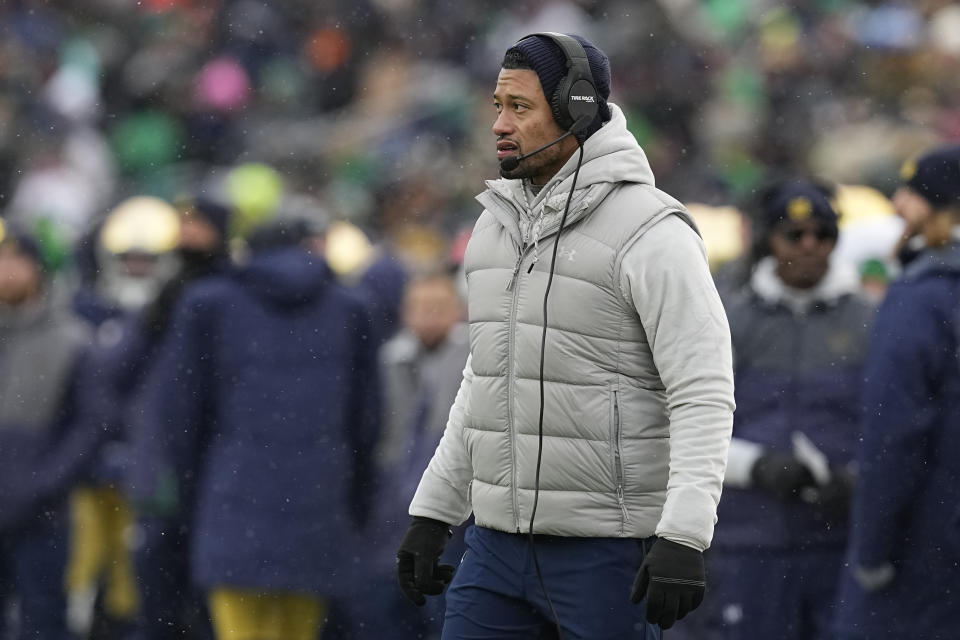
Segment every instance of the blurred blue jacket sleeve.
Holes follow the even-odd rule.
[[[865,372],[861,442],[857,457],[859,477],[853,509],[851,542],[855,563],[861,567],[877,567],[889,562],[895,556],[895,548],[903,539],[905,517],[924,477],[929,444],[928,435],[936,423],[937,411],[935,396],[936,381],[946,362],[945,354],[938,342],[943,329],[937,314],[919,295],[915,286],[894,286],[890,291],[877,317]]]
[[[196,478],[202,459],[207,424],[206,413],[213,384],[212,342],[214,335],[210,327],[209,311],[203,301],[187,296],[183,297],[175,310],[172,323],[163,342],[156,351],[157,358],[147,373],[142,395],[138,400],[131,438],[132,466],[128,489],[135,503],[149,511],[162,506],[173,508],[169,503],[173,499],[181,513],[188,508]],[[174,482],[175,499],[170,496],[170,482]]]

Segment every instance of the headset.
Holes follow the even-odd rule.
[[[599,110],[599,101],[588,59],[585,50],[579,41],[568,35],[549,32],[544,32],[530,35],[547,37],[560,47],[564,54],[567,62],[567,73],[560,81],[550,101],[554,117],[560,126],[567,130],[574,129],[574,135],[582,132],[595,118]]]
[[[531,552],[541,588],[554,619],[558,640],[564,640],[559,619],[543,579],[535,549],[534,524],[539,495],[540,475],[543,449],[544,391],[544,370],[548,312],[548,299],[554,276],[560,238],[564,228],[583,159],[583,132],[593,121],[599,112],[599,101],[586,53],[580,42],[567,35],[550,32],[543,32],[527,35],[518,42],[534,36],[542,36],[550,39],[559,46],[567,61],[567,73],[560,81],[550,101],[553,116],[559,125],[567,130],[561,137],[525,155],[505,158],[500,166],[509,171],[517,167],[521,161],[559,142],[570,135],[575,135],[578,142],[579,157],[553,247],[548,278],[543,300],[543,326],[541,340],[539,371],[539,400],[538,449],[535,478],[535,490],[528,535]]]
[[[538,153],[558,143],[568,136],[575,135],[580,143],[582,160],[583,133],[596,117],[599,111],[599,100],[586,52],[579,41],[568,35],[551,32],[541,32],[527,35],[517,41],[518,43],[532,37],[540,36],[550,39],[560,48],[566,59],[567,72],[558,84],[552,96],[548,96],[554,120],[567,131],[558,138],[526,154],[508,157],[501,161],[500,165],[503,170],[511,171],[517,168],[521,161]]]

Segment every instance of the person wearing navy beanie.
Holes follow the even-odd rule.
[[[905,222],[904,232],[896,248],[896,254],[901,263],[906,265],[921,253],[923,248],[931,243],[940,245],[950,235],[952,226],[945,217],[939,217],[940,224],[929,224],[935,213],[960,207],[960,143],[938,147],[905,162],[901,169],[902,183],[893,196],[895,211]]]
[[[932,149],[904,167],[904,186],[895,197],[895,207],[917,214],[916,230],[922,241],[900,276],[890,287],[877,315],[863,380],[861,435],[856,453],[859,472],[852,510],[851,531],[836,614],[837,640],[863,640],[882,637],[953,638],[960,627],[960,608],[946,595],[960,590],[960,428],[960,186],[960,144]]]
[[[725,300],[736,358],[734,371],[737,408],[716,532],[711,549],[710,574],[717,578],[711,601],[721,638],[750,636],[780,640],[825,640],[832,638],[830,626],[836,583],[843,561],[854,474],[851,455],[859,436],[860,394],[874,306],[863,293],[856,269],[833,256],[838,239],[838,215],[831,203],[832,187],[814,180],[791,176],[761,188],[753,210],[757,261],[745,286]]]
[[[607,54],[584,37],[550,32],[527,35],[505,49],[493,94],[493,138],[500,173],[476,199],[484,206],[464,253],[471,348],[442,439],[421,478],[408,510],[412,520],[397,552],[397,577],[402,592],[414,605],[425,606],[427,597],[445,593],[444,639],[561,637],[654,639],[700,605],[706,590],[703,552],[711,543],[730,437],[734,402],[730,332],[696,224],[681,203],[656,188],[652,171],[620,108],[611,101],[611,70]],[[458,567],[439,563],[453,528],[473,515],[475,523],[464,531],[467,550]]]

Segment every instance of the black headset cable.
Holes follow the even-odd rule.
[[[539,497],[540,474],[543,450],[544,395],[544,373],[548,310],[548,298],[553,281],[561,234],[564,228],[583,159],[583,145],[578,135],[579,151],[579,156],[553,248],[548,278],[543,301],[543,323],[539,369],[539,391],[540,397],[538,435],[538,450],[535,477],[535,490],[528,535],[533,559],[539,582],[544,595],[555,622],[558,640],[563,640],[563,634],[558,615],[550,597],[543,578],[535,548],[534,531],[534,523]]]

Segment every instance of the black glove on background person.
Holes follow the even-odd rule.
[[[705,574],[703,553],[693,548],[660,538],[655,541],[643,561],[634,583],[630,598],[633,603],[638,603],[646,596],[647,601],[646,614],[647,620],[663,629],[668,629],[677,621],[698,607],[703,599],[705,591]]]
[[[433,519],[414,516],[397,553],[398,578],[401,590],[407,598],[417,606],[423,606],[426,601],[424,595],[440,595],[454,575],[455,567],[446,564],[438,565],[438,561],[452,532],[447,524]]]
[[[761,456],[751,468],[751,478],[755,486],[769,491],[782,500],[793,500],[799,498],[801,490],[807,487],[815,487],[816,483],[809,469],[802,463],[792,456],[775,453],[768,453]]]
[[[828,523],[842,523],[847,521],[855,488],[856,476],[846,468],[834,466],[831,470],[831,476],[828,483],[818,486],[812,493],[812,504],[816,510],[817,516],[822,520]]]

